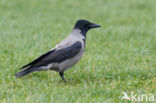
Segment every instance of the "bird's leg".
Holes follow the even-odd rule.
[[[65,83],[66,81],[66,79],[64,77],[64,72],[59,72],[59,73],[61,77],[64,81]]]

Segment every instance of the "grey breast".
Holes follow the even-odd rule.
[[[72,31],[72,32],[67,38],[57,45],[56,44],[56,48],[55,46],[56,50],[58,50],[62,48],[65,48],[70,46],[76,42],[81,42],[82,47],[80,51],[79,50],[79,54],[78,52],[74,57],[67,59],[66,60],[61,62],[62,63],[53,63],[51,64],[51,68],[57,67],[59,69],[56,71],[60,71],[58,72],[63,71],[64,71],[68,69],[78,62],[82,57],[84,52],[85,47],[84,40],[83,42],[84,37],[79,34],[75,34],[77,33],[81,33],[80,32],[75,30],[76,31]]]

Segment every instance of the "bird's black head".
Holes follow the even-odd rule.
[[[87,31],[93,28],[95,28],[102,27],[100,25],[90,22],[86,20],[78,20],[75,25],[74,29],[80,29],[82,34],[85,36],[86,36]]]

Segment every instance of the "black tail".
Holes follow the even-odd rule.
[[[16,78],[21,77],[30,73],[38,70],[38,68],[29,68],[25,69],[15,74],[15,76],[18,77]]]

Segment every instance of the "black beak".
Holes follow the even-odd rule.
[[[89,26],[92,28],[96,28],[101,27],[101,26],[97,24],[91,23]]]

